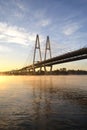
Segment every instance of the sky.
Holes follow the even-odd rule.
[[[46,37],[49,36],[50,40],[52,55],[52,57],[60,55],[64,53],[72,51],[83,47],[87,47],[87,0],[0,0],[0,71],[4,71],[18,69],[25,66],[26,65],[32,64],[36,35],[38,34],[39,36],[41,49],[42,57],[42,61],[44,58],[45,47],[46,41]],[[53,68],[60,68],[65,67],[68,69],[80,69],[87,70],[87,60],[83,60],[81,61],[77,61],[69,63],[59,64],[61,65],[57,65]],[[36,60],[40,60],[39,59],[38,51],[36,55]],[[47,58],[50,58],[48,52],[47,54]]]

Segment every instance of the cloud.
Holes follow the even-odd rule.
[[[0,45],[0,52],[10,52],[12,50],[10,48],[6,46]]]
[[[43,10],[38,9],[34,14],[34,19],[36,20],[36,24],[40,27],[44,27],[50,25],[51,23],[51,19],[46,16],[46,12],[47,13],[45,9]]]
[[[24,15],[23,14],[23,13],[18,12],[14,12],[14,17],[18,17],[16,18],[19,19],[17,18],[22,19]]]
[[[72,24],[67,25],[64,27],[62,32],[64,32],[62,33],[68,36],[71,35],[76,32],[76,31],[80,29],[81,26],[79,24],[75,23],[70,23]]]
[[[38,25],[43,27],[47,26],[52,22],[48,19],[42,19],[44,20],[40,20],[38,23]]]
[[[16,5],[21,11],[25,11],[26,9],[26,8],[23,3],[19,0],[20,1],[16,0]]]
[[[6,23],[1,23],[0,21],[0,43],[13,43],[23,45],[28,45],[32,43],[34,40],[35,42],[35,36],[36,34],[35,33],[27,32],[24,28],[20,28],[16,26],[11,26]]]

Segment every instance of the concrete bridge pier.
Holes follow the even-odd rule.
[[[50,73],[51,75],[52,71],[52,65],[50,66],[44,66],[44,68],[45,74]],[[50,67],[49,71],[47,71],[47,67]]]

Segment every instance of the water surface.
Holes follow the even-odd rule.
[[[87,130],[87,76],[0,76],[0,130],[65,130]]]

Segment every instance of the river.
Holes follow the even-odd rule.
[[[0,130],[87,130],[87,76],[76,76],[71,75],[67,76],[0,76]]]

